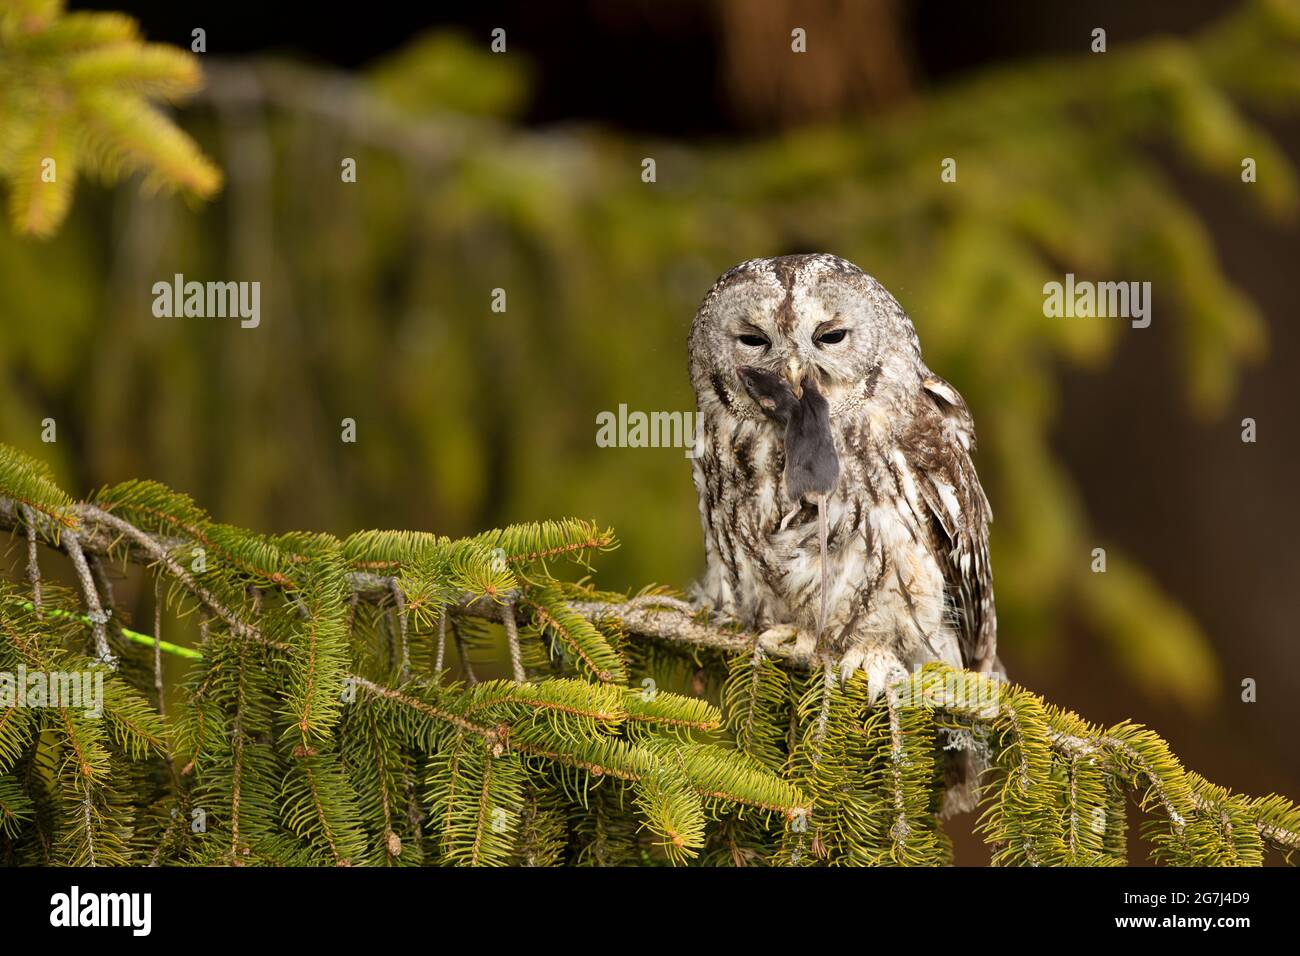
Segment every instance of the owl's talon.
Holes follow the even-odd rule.
[[[812,659],[817,651],[817,637],[815,633],[811,631],[797,632],[795,643],[795,654],[800,657]]]
[[[860,669],[866,671],[868,684],[868,700],[874,705],[886,690],[898,682],[907,679],[910,675],[907,668],[892,650],[884,649],[872,649],[862,650],[854,649],[845,653],[840,659],[839,669],[842,686],[847,683],[854,673]]]
[[[802,511],[803,505],[802,500],[796,502],[792,510],[783,517],[779,526],[779,531],[784,532],[792,520]]]
[[[798,646],[800,636],[796,627],[788,623],[771,627],[759,634],[757,638],[758,647],[770,654],[776,653],[782,647],[793,642]]]

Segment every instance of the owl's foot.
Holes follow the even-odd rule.
[[[776,654],[778,650],[793,651],[796,656],[811,657],[815,647],[816,638],[814,634],[799,631],[794,625],[783,624],[771,627],[759,634],[757,639],[759,647],[769,654]]]
[[[858,648],[849,649],[840,659],[839,668],[841,683],[847,683],[854,673],[863,669],[867,674],[869,700],[873,705],[887,689],[894,684],[909,677],[910,673],[902,661],[891,649],[883,647],[869,647],[864,649]]]
[[[784,516],[779,526],[779,531],[784,532],[791,521],[800,513],[803,508],[803,503],[801,499],[800,501],[796,502],[792,510]]]

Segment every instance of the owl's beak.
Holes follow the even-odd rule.
[[[800,362],[797,357],[791,356],[788,361],[782,375],[790,385],[795,398],[802,398],[804,373]]]

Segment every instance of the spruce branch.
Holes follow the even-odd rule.
[[[601,808],[594,820],[607,840],[620,831],[611,805],[590,792],[600,783],[625,790],[670,860],[750,858],[771,836],[744,812],[775,815],[792,825],[773,862],[937,863],[949,858],[933,812],[941,732],[972,747],[987,738],[994,765],[986,780],[982,824],[1000,862],[1097,864],[1123,862],[1122,791],[1134,792],[1154,818],[1148,824],[1158,860],[1175,863],[1259,863],[1265,844],[1290,855],[1300,850],[1300,811],[1279,796],[1250,801],[1189,774],[1150,730],[1126,724],[1099,729],[1015,686],[933,664],[890,687],[883,706],[873,706],[860,676],[841,686],[826,662],[797,644],[745,633],[663,592],[628,597],[555,581],[545,563],[560,557],[583,562],[613,537],[581,522],[553,522],[485,533],[463,542],[408,532],[363,532],[341,541],[307,533],[269,538],[214,523],[184,497],[151,483],[130,483],[101,493],[93,504],[61,500],[52,485],[40,489],[49,511],[15,493],[36,471],[0,445],[0,529],[23,529],[31,568],[33,541],[70,557],[87,613],[69,610],[65,597],[44,594],[41,607],[15,596],[4,607],[24,609],[32,620],[90,625],[101,656],[107,647],[105,601],[113,598],[101,564],[105,559],[149,565],[200,609],[202,649],[176,648],[161,641],[161,593],[155,603],[154,633],[123,635],[153,652],[154,689],[162,703],[161,654],[182,651],[196,661],[186,718],[190,765],[180,774],[203,778],[202,792],[229,809],[222,860],[418,863],[421,796],[443,834],[428,852],[447,862],[498,863],[537,856],[525,845],[555,831],[566,812],[544,809],[534,788],[552,778],[561,793]],[[128,831],[108,796],[107,748],[170,757],[153,710],[140,699],[109,695],[107,735],[61,713],[63,733],[73,760],[55,771],[80,822],[58,838],[61,858],[126,858],[114,834]],[[703,701],[628,687],[628,657],[637,645],[661,645],[668,653],[727,660],[730,674],[722,693],[735,751],[701,740],[724,726],[723,714]],[[483,640],[474,625],[491,620],[505,628],[513,680],[478,680],[469,665],[469,640]],[[348,637],[388,633],[389,687],[346,654]],[[523,646],[547,642],[577,676],[527,682]],[[407,613],[418,628],[437,628],[434,671],[422,678],[412,668]],[[0,756],[22,753],[32,729],[0,713]],[[466,682],[440,683],[446,630],[449,625],[466,669]],[[195,546],[210,548],[215,563],[201,582],[176,556]],[[23,618],[9,615],[4,643],[36,653]],[[388,632],[383,629],[395,605],[402,647],[396,661]],[[340,689],[359,691],[356,715],[342,709]],[[719,848],[711,848],[707,813],[720,814]],[[412,783],[415,769],[425,774],[423,796]],[[276,748],[292,732],[292,753]],[[278,800],[267,781],[282,781]]]
[[[195,597],[199,599],[209,610],[220,618],[238,635],[253,635],[254,629],[221,603],[180,565],[165,546],[153,537],[118,517],[93,505],[87,504],[82,506],[82,525],[89,524],[102,529],[102,538],[111,543],[113,532],[125,538],[153,562],[160,564]],[[110,554],[112,545],[106,543],[102,553]],[[128,556],[133,560],[137,560],[137,552],[133,551]]]

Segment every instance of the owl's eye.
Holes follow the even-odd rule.
[[[823,333],[815,338],[816,343],[825,345],[836,344],[843,341],[848,331],[844,329],[838,329]]]
[[[766,348],[771,344],[765,336],[754,334],[740,334],[737,339],[743,344],[752,347],[761,347]]]

